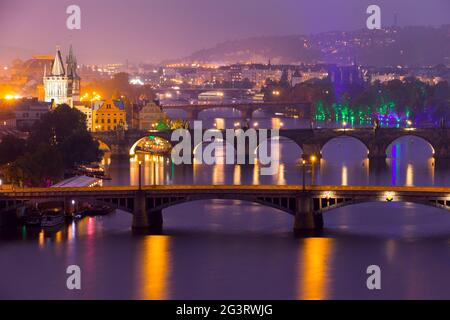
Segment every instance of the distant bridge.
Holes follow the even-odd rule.
[[[369,160],[386,159],[386,153],[389,146],[396,140],[405,136],[411,136],[418,137],[429,143],[433,150],[433,155],[435,159],[444,163],[450,163],[450,129],[444,128],[381,128],[377,129],[369,128],[362,128],[358,129],[279,129],[280,136],[293,141],[301,148],[304,158],[308,158],[313,155],[320,159],[322,150],[327,143],[336,138],[343,137],[351,137],[359,141],[367,148]],[[107,132],[97,132],[93,133],[94,137],[107,145],[111,151],[112,156],[123,156],[128,157],[133,147],[141,140],[150,136],[156,136],[171,142],[172,130],[154,130],[150,131],[132,130],[127,131]],[[247,153],[253,152],[255,150],[247,150]],[[225,137],[225,131],[221,130],[224,137]],[[193,129],[190,134],[193,136]]]
[[[225,185],[172,185],[168,186],[147,186],[140,189],[136,187],[69,188],[20,189],[11,191],[0,191],[0,213],[23,204],[33,205],[34,203],[54,201],[65,202],[66,212],[74,211],[74,203],[102,203],[133,214],[133,229],[144,230],[157,233],[162,232],[163,220],[162,210],[172,206],[193,201],[216,199],[225,199],[238,200],[256,203],[282,211],[294,216],[294,231],[301,233],[307,231],[323,229],[323,212],[341,207],[366,202],[411,202],[443,209],[450,210],[450,187],[403,187],[381,186],[307,186],[303,189],[296,185],[249,185],[245,186]]]
[[[198,120],[200,112],[220,108],[227,108],[236,110],[240,112],[241,119],[245,120],[253,118],[253,113],[258,110],[263,111],[269,111],[272,113],[280,112],[278,113],[294,112],[301,118],[311,119],[311,110],[312,104],[309,102],[300,102],[272,102],[238,103],[217,103],[212,104],[208,103],[202,104],[185,104],[181,105],[173,104],[166,104],[161,106],[163,110],[167,109],[180,110],[186,111],[188,120]]]

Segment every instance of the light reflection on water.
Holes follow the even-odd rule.
[[[164,210],[165,235],[161,236],[131,236],[131,215],[120,211],[106,217],[86,218],[68,225],[60,230],[44,231],[27,228],[1,235],[0,298],[25,298],[202,299],[287,299],[370,298],[450,298],[448,268],[450,261],[450,215],[440,210],[409,203],[368,203],[337,209],[324,215],[326,229],[322,237],[295,239],[291,233],[294,218],[276,210],[241,201],[214,200],[187,203]],[[450,170],[435,167],[430,148],[423,140],[406,137],[396,141],[389,149],[387,163],[375,166],[366,159],[367,151],[359,141],[347,138],[334,139],[324,147],[321,161],[307,171],[307,183],[362,185],[450,185]],[[150,157],[144,162],[143,175],[144,184],[301,184],[301,168],[297,163],[301,156],[301,149],[291,141],[282,141],[280,170],[275,176],[261,176],[259,165],[173,166],[167,159]],[[113,179],[104,185],[138,185],[138,164],[135,159],[129,162],[112,161],[108,170]],[[70,292],[65,287],[66,276],[65,268],[70,264],[79,264],[83,273],[82,292]],[[371,292],[366,289],[366,267],[377,263],[382,269],[382,292]]]
[[[306,174],[306,180],[307,184],[332,185],[385,185],[410,186],[447,185],[450,180],[450,171],[448,167],[436,167],[431,148],[426,142],[418,138],[404,137],[397,140],[387,149],[387,161],[371,163],[367,157],[367,150],[360,142],[352,138],[341,137],[334,139],[324,146],[320,162],[308,167]],[[138,160],[143,161],[143,185],[167,184],[302,184],[302,169],[299,163],[302,151],[294,142],[286,139],[280,139],[280,163],[278,172],[274,175],[268,176],[261,175],[261,168],[259,164],[249,165],[229,165],[220,163],[215,165],[198,164],[174,166],[167,157],[149,157],[145,158],[140,154],[130,160],[129,165],[125,162],[118,163],[113,161],[108,169],[108,174],[112,177],[112,181],[106,181],[104,185],[138,185]],[[225,158],[225,151],[221,150],[220,155],[223,162]]]

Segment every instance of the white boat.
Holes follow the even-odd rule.
[[[65,217],[63,213],[61,212],[49,211],[44,213],[41,222],[41,226],[44,227],[51,227],[60,225],[64,223],[65,223]]]

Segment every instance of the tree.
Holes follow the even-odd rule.
[[[26,150],[26,141],[22,139],[16,137],[12,135],[6,135],[2,140],[0,144],[0,165],[4,165],[15,161],[16,159],[24,154]]]
[[[23,186],[33,186],[48,187],[51,183],[51,182],[61,178],[64,172],[64,167],[61,155],[54,146],[42,144],[36,147],[36,151],[33,153],[28,153],[18,158],[16,161],[6,168],[5,173],[7,180],[16,185]]]
[[[77,110],[71,108],[67,105],[61,105],[53,111],[45,115],[33,128],[29,139],[30,146],[37,146],[43,143],[55,147],[57,152],[61,154],[66,168],[70,168],[77,165],[99,161],[102,155],[98,144],[87,130],[85,120],[85,115]]]
[[[8,160],[12,162],[6,169],[6,175],[7,180],[14,184],[30,186],[49,186],[51,182],[62,178],[65,170],[70,169],[78,165],[101,161],[102,152],[99,149],[99,145],[87,130],[85,121],[85,117],[81,112],[66,105],[62,105],[42,117],[33,127],[25,148],[23,148],[23,142],[8,138],[4,143],[0,144],[0,152],[2,147],[6,150],[12,150],[10,158],[5,157],[4,161]],[[12,146],[16,143],[15,147]]]

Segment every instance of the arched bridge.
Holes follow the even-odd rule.
[[[164,109],[182,110],[187,113],[187,120],[197,120],[202,111],[220,108],[234,109],[240,112],[241,119],[245,120],[253,118],[253,113],[258,110],[264,111],[268,111],[272,113],[278,112],[283,113],[294,113],[298,115],[302,118],[310,119],[311,115],[311,110],[312,104],[309,102],[281,102],[278,101],[274,102],[241,103],[223,103],[213,104],[209,103],[203,104],[186,104],[180,105],[174,104],[172,105],[168,104],[160,106]]]
[[[327,143],[333,139],[344,136],[356,139],[366,146],[369,159],[385,159],[387,149],[395,140],[405,136],[414,136],[423,139],[429,143],[433,150],[435,159],[440,159],[446,162],[450,162],[450,129],[444,128],[381,128],[377,129],[369,128],[361,128],[357,129],[283,129],[279,130],[279,135],[293,141],[302,149],[304,158],[308,158],[313,155],[320,159],[322,149]],[[135,130],[130,130],[126,131],[106,132],[97,132],[93,133],[94,137],[108,145],[113,156],[129,156],[132,148],[139,140],[149,136],[156,136],[171,142],[172,130],[147,131]],[[190,130],[191,136],[195,136],[193,130]],[[221,130],[224,137],[226,136],[224,130]]]
[[[31,204],[43,201],[60,201],[66,203],[69,209],[72,203],[88,202],[103,203],[118,209],[133,213],[133,228],[158,232],[162,231],[163,219],[162,210],[172,206],[193,201],[213,199],[228,199],[252,202],[280,210],[294,216],[294,230],[298,232],[321,229],[323,225],[322,213],[332,209],[357,203],[379,201],[383,202],[390,201],[410,202],[450,210],[450,187],[398,187],[376,186],[308,186],[304,189],[300,186],[292,185],[278,186],[274,185],[264,186],[249,185],[245,186],[225,185],[173,185],[169,186],[147,186],[140,189],[133,187],[71,188],[22,189],[14,191],[4,191],[0,193],[0,212],[16,207],[22,204]]]

